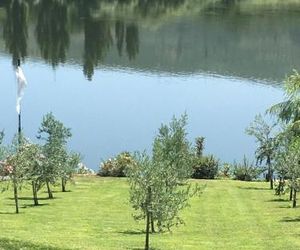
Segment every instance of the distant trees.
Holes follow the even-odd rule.
[[[300,147],[299,139],[300,133],[300,112],[299,114],[300,106],[300,76],[298,72],[294,71],[291,75],[286,78],[285,84],[286,100],[282,102],[272,106],[268,111],[270,113],[277,116],[278,120],[285,125],[282,132],[277,136],[278,149],[277,152],[277,168],[280,172],[281,176],[280,186],[284,183],[284,178],[288,179],[290,183],[290,199],[293,200],[293,207],[296,207],[296,194],[299,189],[300,167],[299,159]]]
[[[286,100],[280,103],[273,105],[267,112],[277,117],[278,123],[277,123],[280,127],[275,135],[274,130],[275,124],[269,125],[265,122],[261,116],[257,116],[254,121],[247,130],[248,134],[253,135],[257,139],[258,145],[256,152],[256,156],[258,163],[262,163],[264,161],[268,167],[268,174],[270,182],[270,187],[273,188],[272,177],[275,169],[279,180],[275,193],[279,195],[283,193],[287,182],[290,188],[290,200],[293,200],[293,207],[296,207],[296,199],[300,186],[300,75],[296,70],[285,80],[285,86]]]
[[[263,119],[262,115],[257,115],[254,120],[246,130],[247,134],[254,136],[258,145],[258,146],[255,153],[257,164],[261,165],[264,161],[266,163],[267,167],[267,179],[269,180],[270,184],[270,189],[273,189],[273,175],[274,169],[272,164],[275,156],[276,145],[276,141],[274,131],[275,124],[270,125]]]

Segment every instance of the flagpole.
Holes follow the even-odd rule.
[[[20,107],[20,112],[18,114],[18,141],[20,147],[21,141],[21,135],[22,131],[21,124],[21,109]],[[21,66],[20,59],[18,59],[17,62],[17,67],[20,67]]]
[[[22,133],[21,128],[21,111],[18,115],[18,143],[21,144],[21,131]]]
[[[14,196],[16,212],[18,215],[19,211],[18,192],[18,183],[16,175],[16,169],[14,169],[13,181],[14,191]],[[21,109],[19,106],[18,113],[18,146],[19,146],[18,150],[20,150],[21,142]],[[21,63],[19,58],[17,61],[17,69],[19,68]],[[18,76],[17,77],[17,81],[19,81]],[[20,96],[16,97],[19,98],[19,97]]]

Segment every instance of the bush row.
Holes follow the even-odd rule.
[[[126,176],[125,172],[126,168],[131,166],[134,162],[134,158],[128,152],[124,152],[114,157],[102,162],[99,170],[98,175],[106,177],[106,176],[117,177],[124,177]],[[193,160],[193,173],[191,177],[197,179],[213,179],[217,176],[218,172],[219,162],[214,156],[210,155],[211,156],[206,156],[196,157]]]
[[[262,174],[263,170],[251,163],[245,157],[241,163],[225,164],[220,168],[219,161],[212,155],[207,156],[197,156],[192,160],[193,168],[193,172],[190,178],[199,179],[230,178],[236,180],[247,181],[251,181],[256,179]],[[129,152],[123,152],[115,157],[102,162],[99,169],[98,175],[106,177],[108,176],[115,177],[124,177],[126,176],[125,172],[126,168],[132,166],[134,159]]]

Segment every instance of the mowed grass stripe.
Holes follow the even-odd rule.
[[[74,185],[69,186],[72,192],[61,193],[57,186],[54,200],[48,200],[44,190],[39,194],[41,206],[35,207],[31,206],[32,202],[30,189],[21,189],[21,214],[14,215],[14,204],[11,198],[13,192],[5,192],[0,195],[0,249],[18,249],[22,248],[33,249],[132,249],[142,248],[144,244],[144,222],[137,223],[133,220],[132,216],[133,211],[130,206],[128,185],[125,178],[76,177]],[[181,213],[186,224],[173,229],[173,233],[156,234],[151,236],[151,245],[156,249],[300,249],[300,208],[292,209],[287,196],[280,199],[268,189],[268,183],[262,182],[243,182],[227,180],[195,181],[206,186],[201,195],[191,200],[191,206]]]

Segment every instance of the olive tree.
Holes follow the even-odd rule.
[[[19,213],[18,190],[21,186],[23,182],[24,178],[25,165],[24,160],[24,151],[23,149],[27,142],[26,138],[24,137],[22,133],[18,133],[14,138],[12,144],[8,146],[5,147],[3,152],[4,152],[4,159],[1,165],[2,165],[2,171],[7,178],[7,189],[12,182],[14,194],[14,199],[15,203],[16,213]]]
[[[39,205],[38,198],[38,192],[44,185],[46,181],[45,176],[46,178],[45,171],[45,158],[42,152],[42,149],[40,145],[36,144],[29,143],[25,145],[24,145],[22,149],[22,161],[21,165],[23,169],[24,177],[23,175],[24,180],[29,181],[32,187],[32,191],[34,204],[35,206]]]
[[[65,163],[63,163],[63,165],[60,171],[60,175],[62,183],[62,192],[66,192],[66,188],[67,182],[71,180],[78,167],[78,165],[80,162],[81,158],[79,154],[75,153],[72,153],[67,155]]]
[[[64,184],[65,171],[63,169],[67,166],[66,162],[68,161],[68,154],[66,148],[67,141],[72,135],[70,129],[65,127],[63,123],[57,120],[52,113],[49,113],[44,116],[40,127],[38,133],[38,138],[45,141],[45,143],[43,146],[43,153],[45,157],[44,165],[45,167],[45,180],[47,188],[49,199],[53,198],[53,194],[51,189],[50,184],[55,184],[60,177]]]
[[[293,193],[293,198],[292,196],[293,203],[292,207],[296,207],[296,202],[297,192],[299,192],[300,188],[300,139],[296,138],[288,147],[285,153],[286,154],[281,154],[281,156],[278,160],[278,164],[282,166],[284,166],[284,170],[289,179],[290,183],[290,186]]]
[[[174,226],[183,223],[178,213],[188,205],[188,198],[196,193],[191,191],[191,187],[187,182],[192,172],[192,154],[189,142],[186,138],[186,133],[185,129],[187,118],[186,114],[179,119],[174,118],[169,125],[162,125],[154,141],[153,148],[153,157],[148,156],[144,153],[137,153],[134,159],[134,163],[128,168],[126,173],[129,178],[130,188],[130,201],[133,207],[136,211],[135,219],[143,219],[146,223],[146,232],[145,249],[149,249],[149,240],[150,226],[153,233],[156,225],[158,231],[169,230]]]

